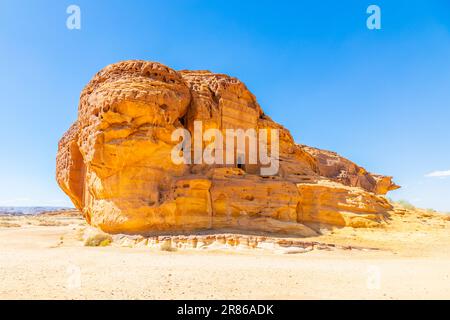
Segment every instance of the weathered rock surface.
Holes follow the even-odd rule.
[[[273,121],[264,114],[255,97],[239,79],[206,71],[176,71],[158,63],[142,61],[125,61],[108,66],[95,75],[81,93],[77,120],[59,142],[56,174],[59,185],[90,224],[111,233],[145,234],[187,231],[202,229],[224,229],[287,233],[308,236],[315,234],[314,227],[323,224],[338,226],[376,226],[392,207],[381,195],[398,187],[389,178],[373,174],[334,153],[296,144],[288,130]],[[260,176],[261,165],[247,163],[240,165],[175,164],[171,159],[171,151],[178,142],[171,141],[171,133],[178,128],[186,128],[192,133],[195,121],[202,121],[203,130],[214,128],[223,132],[227,129],[278,129],[280,138],[279,155],[280,167],[277,175],[271,176]]]
[[[361,167],[334,152],[319,149],[306,146],[302,146],[306,152],[310,153],[315,159],[318,169],[319,174],[332,180],[349,186],[364,188],[365,190],[384,195],[388,192],[400,188],[392,182],[392,177],[371,174]]]
[[[384,217],[382,213],[392,209],[391,204],[384,198],[368,192],[360,188],[351,187],[333,182],[323,180],[315,184],[297,184],[300,197],[297,211],[300,221],[307,222],[312,222],[337,226],[366,227],[372,227],[381,221]]]

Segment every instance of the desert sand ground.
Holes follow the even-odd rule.
[[[149,245],[150,241],[125,237],[115,237],[111,245],[107,242],[100,246],[86,246],[87,237],[94,232],[77,213],[47,214],[36,216],[0,216],[0,299],[7,299],[450,299],[450,224],[448,216],[420,210],[404,210],[398,208],[384,227],[373,229],[358,229],[344,228],[324,231],[322,236],[299,241],[319,242],[312,248],[302,249],[275,247],[271,238],[262,238],[256,249],[217,243],[203,249],[185,249],[167,248],[159,244]]]

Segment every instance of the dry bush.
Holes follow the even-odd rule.
[[[4,222],[0,222],[0,227],[6,228],[21,227],[21,225],[16,223]]]
[[[94,247],[102,247],[109,246],[112,242],[112,238],[110,235],[106,234],[99,233],[89,237],[86,239],[84,244],[85,246]]]
[[[47,220],[38,220],[40,221],[36,224],[39,226],[47,226],[51,227],[56,226],[63,226],[68,225],[57,221]]]
[[[405,200],[400,200],[396,203],[398,204],[404,208],[404,209],[411,210],[415,210],[416,208],[416,207],[407,201]]]

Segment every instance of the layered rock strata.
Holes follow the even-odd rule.
[[[57,157],[57,182],[90,224],[111,233],[147,234],[212,229],[286,233],[307,236],[314,235],[319,225],[364,227],[377,225],[392,207],[382,195],[397,187],[390,177],[375,175],[334,153],[296,144],[288,130],[271,120],[262,110],[255,97],[240,80],[232,77],[207,71],[176,71],[159,63],[143,61],[124,61],[108,66],[96,74],[81,93],[77,120],[60,140]],[[174,163],[171,152],[180,141],[173,141],[172,134],[176,129],[187,129],[193,135],[196,121],[202,121],[202,130],[215,129],[225,134],[227,129],[254,129],[255,133],[277,129],[279,133],[279,169],[274,175],[261,175],[262,163],[251,163],[246,157],[235,164]]]

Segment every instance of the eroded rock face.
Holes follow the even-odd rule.
[[[306,146],[302,146],[306,152],[310,153],[314,157],[320,175],[348,186],[359,187],[374,193],[384,195],[388,192],[400,188],[396,184],[392,182],[392,177],[371,174],[361,167],[334,152],[319,149]]]
[[[158,63],[142,61],[126,61],[108,66],[95,75],[81,93],[77,120],[60,141],[57,157],[57,182],[91,225],[112,233],[137,233],[144,234],[189,231],[203,229],[228,229],[290,233],[307,236],[315,234],[314,227],[318,224],[342,226],[372,226],[380,222],[391,206],[381,195],[397,187],[390,178],[373,174],[334,153],[295,144],[288,130],[271,120],[262,110],[253,94],[238,79],[205,71],[176,71]],[[247,163],[240,165],[175,164],[171,158],[171,151],[178,142],[171,139],[172,132],[179,127],[194,131],[194,121],[202,121],[203,131],[213,128],[224,132],[228,129],[279,129],[279,172],[273,176],[260,176],[260,165]]]

